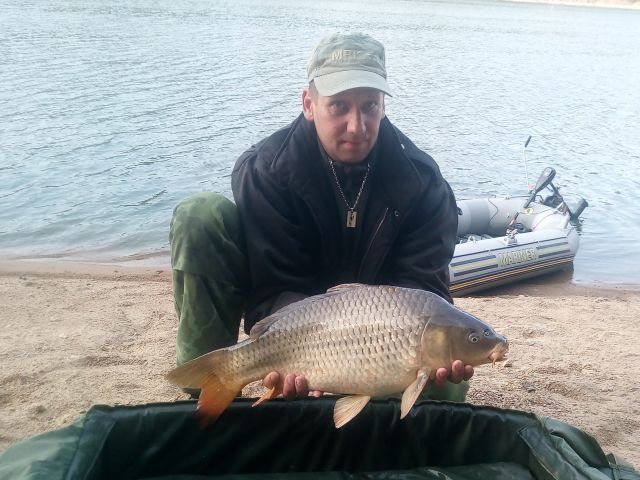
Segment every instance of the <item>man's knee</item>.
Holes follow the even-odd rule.
[[[232,237],[237,237],[240,229],[236,206],[229,200],[222,195],[210,192],[203,192],[191,196],[183,200],[175,207],[170,227],[170,243],[175,254],[176,248],[181,251],[185,245],[189,248],[201,249],[221,238]]]
[[[178,234],[186,234],[202,232],[208,229],[214,229],[221,226],[221,222],[230,215],[237,216],[236,207],[232,202],[222,195],[211,192],[201,192],[188,197],[180,202],[174,209],[170,229],[170,233],[171,239]]]
[[[172,264],[173,269],[203,275],[207,275],[220,267],[221,262],[232,270],[245,268],[243,238],[237,208],[234,203],[220,194],[209,192],[203,192],[191,196],[180,202],[175,208],[170,228],[170,240]]]

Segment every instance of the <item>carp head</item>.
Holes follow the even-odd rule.
[[[494,364],[506,357],[508,350],[508,342],[506,338],[495,331],[491,326],[474,316],[450,304],[439,296],[434,295],[425,312],[428,318],[422,335],[421,348],[423,363],[433,368],[449,367],[454,360],[461,360],[467,365],[475,366],[490,363]]]

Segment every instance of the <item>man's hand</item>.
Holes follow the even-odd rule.
[[[307,397],[310,392],[312,396],[319,397],[324,393],[316,390],[309,392],[308,384],[306,379],[303,375],[287,374],[282,380],[282,377],[278,372],[272,371],[263,380],[263,386],[269,389],[276,387],[276,391],[282,394],[286,399],[290,400]]]
[[[434,385],[440,387],[444,386],[447,380],[455,384],[459,384],[463,380],[468,380],[474,375],[474,368],[470,365],[466,365],[460,360],[455,360],[451,366],[451,370],[444,368],[438,368],[433,377]]]
[[[276,387],[276,394],[282,394],[287,400],[292,400],[296,398],[304,398],[310,394],[315,397],[323,396],[323,392],[316,390],[310,392],[306,378],[302,375],[288,374],[282,380],[282,376],[276,371],[271,371],[263,380],[263,386],[269,389]],[[432,378],[435,386],[441,387],[444,386],[447,380],[455,384],[459,384],[463,380],[469,380],[474,374],[474,368],[470,365],[465,365],[460,359],[453,362],[450,370],[446,368],[438,368]]]

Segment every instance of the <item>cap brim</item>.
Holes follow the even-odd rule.
[[[359,88],[371,88],[381,91],[387,95],[392,96],[391,90],[385,78],[373,72],[361,70],[353,70],[332,73],[315,77],[313,80],[319,94],[323,96],[332,96],[350,89]]]

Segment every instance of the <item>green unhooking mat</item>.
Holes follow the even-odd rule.
[[[526,479],[546,480],[599,479],[640,480],[638,472],[612,456],[606,456],[595,440],[580,430],[559,421],[518,411],[443,402],[419,402],[404,420],[399,419],[399,403],[395,400],[372,401],[354,420],[341,429],[334,428],[332,417],[334,397],[288,402],[275,399],[252,409],[250,400],[237,399],[217,422],[205,428],[201,427],[195,415],[195,403],[191,401],[124,407],[96,406],[70,426],[37,436],[12,446],[0,456],[0,479],[87,479],[257,479],[282,480],[299,479],[437,479],[441,480]]]

